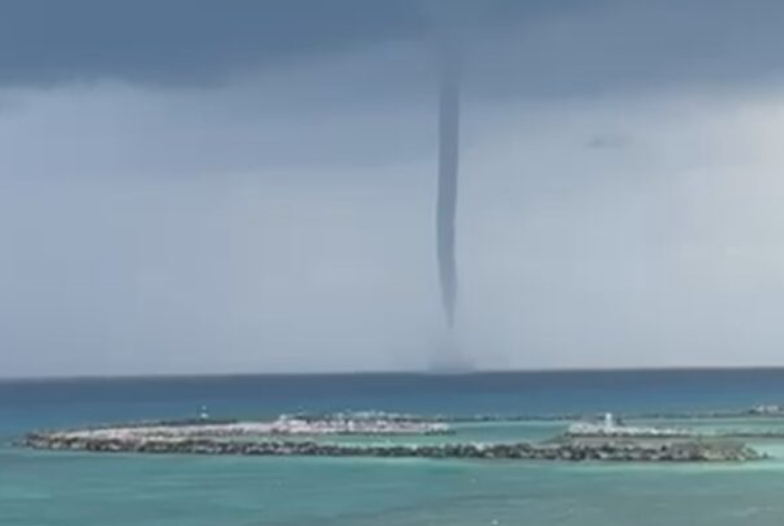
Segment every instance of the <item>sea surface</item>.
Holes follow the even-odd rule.
[[[13,446],[14,439],[29,430],[149,419],[193,417],[206,405],[213,417],[256,418],[297,411],[378,410],[435,415],[600,413],[606,411],[625,413],[741,409],[761,404],[784,403],[784,370],[687,370],[484,374],[451,376],[398,375],[268,376],[76,380],[0,381],[0,526],[203,526],[430,525],[707,526],[784,524],[784,446],[761,443],[775,458],[745,465],[634,465],[489,462],[446,460],[271,458],[108,455],[25,451]],[[457,434],[461,440],[525,440],[545,437],[563,430],[565,422],[490,422],[460,425]],[[716,427],[770,425],[750,420],[746,422],[711,422]]]

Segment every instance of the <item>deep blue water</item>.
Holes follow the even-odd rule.
[[[181,377],[0,381],[0,431],[5,433],[22,431],[31,428],[106,422],[131,419],[194,417],[200,406],[207,405],[214,417],[264,417],[290,411],[358,410],[369,409],[434,414],[467,415],[481,413],[506,414],[543,414],[568,412],[639,411],[743,408],[762,403],[784,402],[784,369],[761,369],[757,370],[675,370],[502,373],[463,375],[426,375],[404,374]]]

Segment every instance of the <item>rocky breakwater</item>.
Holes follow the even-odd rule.
[[[418,445],[339,444],[297,440],[237,440],[127,435],[99,435],[84,433],[53,432],[29,434],[22,439],[21,445],[38,450],[77,451],[104,453],[183,454],[218,455],[350,457],[503,460],[540,461],[668,462],[745,462],[762,458],[758,453],[742,444],[733,442],[676,442],[661,444],[652,444],[628,442],[534,444],[530,443],[488,444],[465,443]]]

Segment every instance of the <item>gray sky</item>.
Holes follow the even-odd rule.
[[[784,364],[784,326],[778,318],[784,304],[784,103],[784,4],[771,0],[428,1],[424,0],[167,0],[5,0],[0,12],[0,376],[198,372],[252,372],[410,369],[424,366],[443,338],[434,249],[437,69],[432,35],[445,19],[461,24],[465,53],[464,119],[458,246],[461,291],[457,339],[478,367],[509,368]]]

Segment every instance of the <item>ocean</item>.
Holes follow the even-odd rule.
[[[781,525],[784,517],[784,449],[767,445],[776,459],[740,465],[648,465],[532,463],[422,460],[101,455],[25,451],[14,446],[14,439],[29,430],[151,419],[193,417],[206,405],[213,417],[258,418],[298,411],[377,410],[433,415],[539,415],[569,413],[688,411],[743,409],[760,404],[784,403],[784,370],[703,370],[511,373],[440,376],[393,374],[308,376],[260,376],[0,381],[0,526],[153,526],[466,525],[670,526]],[[468,440],[523,440],[556,434],[565,422],[487,422],[462,425],[457,434]]]

